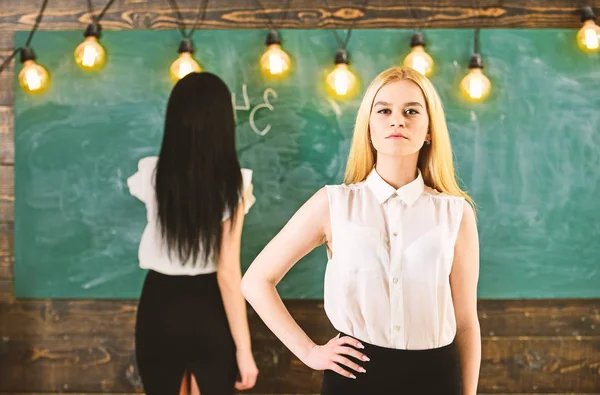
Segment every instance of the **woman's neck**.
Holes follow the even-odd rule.
[[[381,178],[396,189],[398,189],[407,184],[415,180],[417,176],[417,167],[418,155],[399,157],[391,157],[380,155],[378,155],[377,163],[375,167]]]

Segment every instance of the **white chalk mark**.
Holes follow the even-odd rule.
[[[276,99],[278,96],[276,91],[271,88],[269,88],[264,91],[263,96],[264,103],[260,104],[253,108],[250,114],[249,121],[251,127],[254,132],[259,135],[262,136],[266,135],[271,129],[271,125],[269,124],[262,130],[258,129],[254,121],[254,117],[257,111],[263,108],[267,108],[271,111],[274,111],[274,107],[269,101],[269,94],[272,94]]]
[[[331,106],[337,118],[339,118],[340,117],[342,113],[341,109],[339,105],[336,101],[331,98],[329,98],[327,99]]]
[[[233,106],[235,111],[240,110],[246,110],[244,111],[250,110],[250,104],[248,95],[247,90],[247,84],[243,83],[245,84],[242,84],[242,92],[243,96],[244,104],[243,106],[237,106],[236,103],[236,96],[235,92],[231,92]]]
[[[119,277],[126,274],[138,269],[134,266],[129,266],[119,270],[117,270],[105,276],[99,277],[86,283],[81,286],[83,289],[88,289],[92,288]]]

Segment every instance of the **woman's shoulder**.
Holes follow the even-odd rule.
[[[131,194],[144,202],[148,202],[152,191],[151,185],[152,183],[151,177],[154,173],[158,157],[154,156],[149,156],[143,158],[138,161],[137,171],[127,179],[127,184]]]
[[[461,204],[466,201],[465,197],[453,195],[443,192],[441,192],[436,189],[432,188],[426,185],[423,192],[430,197],[435,200],[441,200],[455,202]]]
[[[346,192],[348,192],[362,190],[366,184],[363,180],[362,182],[351,184],[335,184],[327,185],[323,188],[325,188],[328,190],[345,193]]]
[[[150,169],[155,167],[157,162],[158,162],[158,156],[149,156],[141,158],[138,162],[138,169],[139,171],[147,169]]]
[[[251,207],[255,204],[256,200],[252,183],[252,179],[253,171],[247,168],[241,168],[242,179],[243,185],[242,193],[242,197],[240,197],[240,201],[244,200],[245,208],[244,213],[247,215]],[[225,208],[222,218],[222,221],[225,221],[231,217],[231,213],[228,208]]]
[[[461,216],[467,212],[473,216],[475,211],[470,202],[463,196],[459,196],[448,194],[426,186],[425,188],[425,192],[438,207],[446,207],[457,213]]]
[[[355,200],[357,199],[361,200],[364,195],[363,191],[365,190],[366,181],[362,181],[362,182],[350,184],[343,184],[327,185],[322,189],[325,189],[330,201],[338,201],[336,202],[346,201],[349,199]]]

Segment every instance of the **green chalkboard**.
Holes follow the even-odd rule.
[[[507,298],[600,297],[600,58],[578,52],[573,30],[483,30],[480,44],[494,92],[485,103],[476,105],[462,101],[457,88],[472,50],[472,30],[434,30],[426,32],[429,52],[437,62],[432,78],[444,101],[460,178],[479,205],[481,256],[480,298]],[[158,153],[162,130],[164,109],[171,86],[167,68],[175,58],[180,34],[176,31],[106,31],[101,41],[110,55],[106,69],[92,75],[79,70],[73,60],[73,50],[82,39],[80,32],[37,32],[33,43],[40,62],[50,71],[53,84],[45,96],[28,96],[15,85],[15,269],[17,297],[86,298],[137,298],[145,272],[137,267],[137,247],[146,219],[143,205],[127,193],[126,178],[135,171],[138,158]],[[244,229],[242,258],[244,269],[306,199],[325,184],[340,184],[359,98],[343,103],[327,97],[323,81],[331,66],[337,43],[329,30],[283,30],[281,38],[295,65],[288,79],[278,82],[264,80],[257,63],[263,49],[265,31],[199,31],[194,34],[196,57],[204,68],[223,77],[235,96],[238,150],[242,165],[253,169],[257,203],[248,216]],[[348,45],[354,68],[364,87],[379,71],[402,62],[412,32],[403,30],[357,30]],[[321,247],[297,264],[278,287],[284,298],[322,298],[326,253]],[[24,43],[28,32],[17,32],[16,44]]]

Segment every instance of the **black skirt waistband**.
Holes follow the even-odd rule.
[[[461,395],[461,382],[460,365],[455,342],[439,348],[420,350],[409,350],[388,348],[370,344],[340,331],[340,337],[348,337],[358,340],[365,348],[361,349],[354,344],[347,345],[369,357],[370,361],[366,362],[349,355],[344,356],[365,369],[366,373],[358,372],[338,363],[345,370],[355,375],[356,379],[346,378],[331,370],[325,370],[323,381],[322,395],[404,395],[408,394],[431,395]]]
[[[456,347],[454,341],[447,345],[438,348],[428,349],[420,349],[416,350],[412,349],[400,349],[384,347],[368,343],[348,334],[340,331],[339,333],[340,337],[350,337],[358,341],[367,348],[373,351],[386,355],[399,357],[404,354],[411,357],[418,354],[428,357],[437,357],[442,356],[445,354],[454,353]]]

